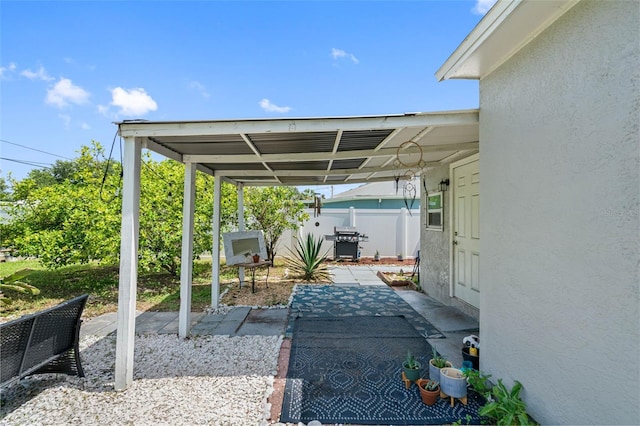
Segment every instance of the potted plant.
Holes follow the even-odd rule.
[[[467,381],[462,371],[458,369],[450,367],[445,367],[440,370],[440,379],[441,391],[449,397],[461,399],[465,398],[467,394]]]
[[[380,259],[380,255],[378,250],[377,249],[374,255],[374,261],[379,261]]]
[[[445,367],[452,367],[453,365],[447,360],[445,356],[439,354],[434,346],[432,349],[432,357],[429,363],[429,379],[436,381],[440,381],[440,370]]]
[[[426,379],[421,379],[418,381],[418,385],[423,403],[427,405],[434,405],[440,393],[440,389],[439,382],[437,381]]]
[[[254,253],[252,257],[253,263],[258,263],[260,260],[260,255],[258,253]]]
[[[417,381],[420,377],[420,373],[421,363],[417,361],[414,355],[413,356],[409,350],[403,364],[403,371],[407,380],[409,380],[413,382]]]

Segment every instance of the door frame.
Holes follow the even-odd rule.
[[[455,285],[454,280],[454,248],[453,243],[454,237],[453,233],[455,216],[454,213],[455,208],[453,203],[455,199],[454,193],[455,191],[455,182],[453,182],[453,169],[479,160],[479,152],[463,159],[450,163],[449,168],[449,177],[451,181],[450,188],[452,189],[448,191],[449,215],[449,250],[450,254],[449,265],[449,297],[451,298],[455,297],[454,286]]]

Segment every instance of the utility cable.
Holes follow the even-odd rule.
[[[22,160],[13,159],[4,157],[0,157],[0,160],[3,160],[17,163],[31,166],[35,167],[46,168],[50,168],[51,164],[47,163],[33,162]]]
[[[123,176],[122,163],[122,149],[120,144],[121,168],[118,185],[115,193],[113,197],[109,200],[105,200],[102,196],[103,190],[108,174],[109,167],[111,162],[112,155],[115,144],[116,138],[118,134],[118,129],[116,131],[113,138],[112,143],[107,162],[101,183],[100,187],[99,196],[100,200],[105,202],[109,202],[113,201],[116,197],[122,181]]]
[[[70,158],[55,154],[45,151],[30,147],[16,143],[7,140],[1,139],[0,138],[0,142],[6,143],[17,146],[27,149],[43,153],[49,155],[68,160],[72,160]]]

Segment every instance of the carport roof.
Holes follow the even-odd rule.
[[[250,185],[291,185],[348,184],[390,180],[404,176],[418,175],[428,168],[443,165],[478,152],[478,109],[456,111],[368,116],[254,119],[195,121],[124,121],[118,123],[120,136],[140,138],[147,149],[183,163],[197,163],[199,170],[235,183]]]

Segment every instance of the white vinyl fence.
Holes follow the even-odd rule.
[[[406,258],[416,257],[420,246],[420,209],[413,209],[410,214],[406,208],[396,210],[384,209],[358,209],[351,207],[347,209],[322,209],[320,216],[314,217],[314,209],[307,209],[310,218],[297,233],[289,231],[285,232],[279,241],[276,250],[276,256],[284,256],[288,254],[287,248],[293,248],[296,243],[295,237],[305,237],[309,232],[318,238],[333,234],[335,226],[341,227],[352,226],[360,233],[368,236],[368,241],[360,243],[362,257],[373,257],[376,251],[379,251],[381,257],[395,257],[400,253]],[[328,256],[333,258],[333,241],[324,241],[323,250],[329,250]]]

